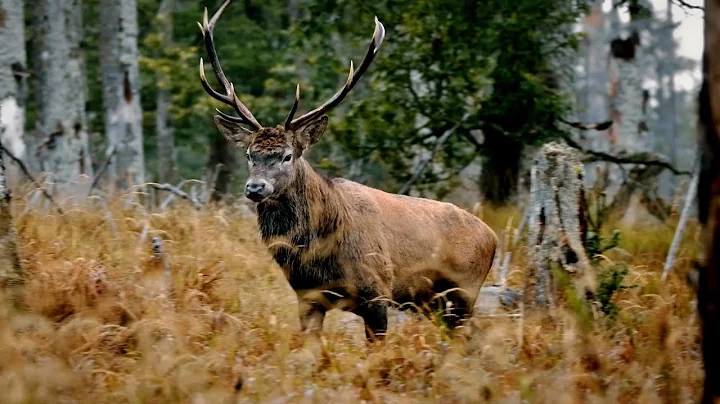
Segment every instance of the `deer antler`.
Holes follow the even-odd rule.
[[[226,77],[221,67],[215,48],[213,38],[213,30],[217,21],[228,4],[231,0],[226,0],[209,21],[207,8],[205,8],[203,18],[203,24],[198,23],[204,38],[205,46],[212,66],[215,74],[218,80],[224,88],[226,96],[214,90],[208,83],[205,75],[203,59],[201,57],[199,71],[201,81],[204,88],[207,93],[214,98],[228,105],[232,106],[239,116],[237,117],[226,114],[218,110],[217,111],[223,118],[237,123],[246,124],[252,127],[256,131],[262,128],[254,116],[248,109],[239,99],[234,90],[234,86]]]
[[[372,62],[381,45],[385,35],[385,29],[382,23],[375,16],[375,28],[369,48],[362,62],[356,71],[351,60],[349,74],[346,83],[342,89],[341,89],[326,102],[319,107],[293,120],[292,118],[297,108],[299,100],[299,85],[296,94],[296,99],[292,109],[286,121],[285,126],[286,129],[297,129],[318,118],[340,103],[355,85]]]

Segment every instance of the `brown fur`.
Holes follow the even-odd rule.
[[[428,306],[429,310],[444,309],[448,325],[453,328],[464,318],[470,315],[480,289],[493,261],[497,240],[495,233],[476,217],[450,204],[423,199],[390,194],[343,179],[327,180],[316,173],[302,156],[305,150],[318,142],[326,129],[328,118],[324,114],[340,103],[367,69],[378,51],[385,35],[385,28],[376,17],[371,46],[356,71],[351,67],[349,78],[342,90],[321,106],[293,120],[299,102],[300,88],[298,84],[294,104],[283,126],[264,128],[240,101],[219,65],[211,32],[229,0],[209,20],[206,8],[200,27],[211,63],[225,91],[219,92],[212,89],[205,78],[203,61],[200,59],[200,78],[206,92],[219,101],[232,106],[238,116],[234,117],[221,113],[214,118],[217,127],[226,139],[247,150],[250,172],[244,195],[256,202],[261,236],[297,294],[301,308],[302,329],[320,329],[326,310],[338,307],[355,312],[364,319],[368,337],[382,336],[387,329],[387,309],[390,299],[396,303]]]
[[[471,313],[481,286],[489,271],[494,257],[497,241],[495,233],[477,217],[451,204],[425,199],[391,194],[344,179],[328,180],[313,170],[306,160],[301,157],[294,160],[292,179],[282,195],[258,204],[258,221],[262,238],[298,294],[303,329],[320,329],[325,311],[337,307],[355,312],[363,317],[369,330],[368,337],[386,332],[386,312],[389,300],[408,308],[429,303],[428,308],[454,310],[459,316],[445,319],[452,329]],[[296,140],[306,138],[301,133],[290,136],[279,127],[254,134],[248,148],[255,155],[265,153],[271,154],[288,147],[292,141],[297,154],[303,150]],[[454,303],[449,307],[432,295],[458,287],[464,290],[451,290],[446,297]]]

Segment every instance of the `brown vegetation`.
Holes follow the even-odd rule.
[[[109,207],[115,230],[104,211],[90,207],[69,210],[62,222],[57,214],[25,209],[21,200],[14,207],[22,262],[28,273],[25,295],[29,309],[23,316],[0,310],[0,388],[5,403],[50,402],[359,402],[517,402],[521,399],[537,402],[683,402],[699,397],[703,376],[692,292],[684,281],[700,235],[692,222],[681,247],[677,266],[665,285],[660,283],[663,259],[672,238],[672,227],[622,229],[624,253],[611,251],[602,266],[610,266],[610,260],[626,260],[630,271],[624,284],[638,286],[618,292],[613,299],[620,309],[614,319],[604,318],[589,325],[568,305],[553,312],[553,322],[484,315],[482,307],[468,326],[468,337],[452,339],[422,315],[413,315],[391,327],[385,342],[366,345],[362,328],[349,313],[329,312],[322,340],[300,336],[295,296],[258,237],[255,222],[223,206],[199,212],[187,206],[148,216],[140,206],[126,210],[120,200]],[[173,275],[173,305],[165,296],[162,265],[155,261],[150,247],[151,236],[162,236]],[[495,229],[502,229],[510,216],[520,217],[514,208],[483,212],[484,219]],[[517,253],[510,269],[509,283],[521,286],[525,254]],[[142,229],[149,217],[151,232],[141,243]]]

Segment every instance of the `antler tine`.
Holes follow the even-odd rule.
[[[214,98],[226,104],[230,104],[231,102],[230,98],[226,96],[221,94],[213,89],[209,84],[205,75],[204,68],[204,62],[201,56],[200,61],[199,73],[202,85],[206,92]]]
[[[293,106],[292,106],[291,110],[286,119],[284,125],[285,130],[290,130],[293,117],[297,109],[299,103],[300,93],[300,84],[298,84],[296,88],[296,94]]]
[[[363,74],[371,64],[381,45],[385,35],[385,29],[382,23],[375,16],[375,28],[371,42],[367,52],[363,60],[357,70],[353,70],[353,65],[351,60],[349,76],[346,82],[342,89],[337,92],[325,103],[319,107],[293,120],[289,126],[292,128],[299,128],[316,119],[340,103],[350,91],[357,83]]]
[[[208,12],[206,7],[204,10],[202,24],[198,23],[202,32],[207,52],[216,77],[223,87],[227,95],[224,95],[214,90],[207,81],[204,71],[203,58],[200,59],[200,74],[201,82],[206,92],[214,98],[233,107],[239,116],[230,118],[227,114],[221,113],[222,116],[227,119],[252,126],[256,130],[263,128],[250,111],[239,99],[234,90],[233,84],[229,82],[222,69],[214,44],[213,33],[214,27],[230,0],[226,0],[215,13],[212,18],[208,20]]]

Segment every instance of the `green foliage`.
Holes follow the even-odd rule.
[[[600,229],[596,229],[588,232],[588,235],[586,247],[587,254],[592,261],[598,260],[600,255],[620,244],[620,233],[618,230],[614,230],[610,238],[602,236]]]
[[[388,30],[385,41],[374,63],[344,103],[331,113],[332,122],[327,137],[309,155],[329,174],[346,176],[393,191],[409,178],[419,150],[432,148],[436,139],[449,129],[458,126],[434,159],[435,169],[428,169],[415,186],[442,194],[449,191],[458,172],[480,156],[508,161],[515,166],[524,146],[539,144],[560,134],[557,118],[568,110],[569,104],[556,84],[567,72],[557,68],[550,60],[573,51],[578,41],[570,26],[583,11],[573,0],[494,0],[484,3],[465,0],[378,1],[370,3],[357,0],[311,0],[300,2],[298,16],[291,16],[289,2],[276,0],[231,2],[215,30],[216,45],[224,69],[240,97],[263,125],[281,124],[291,107],[296,82],[302,84],[299,114],[314,108],[331,96],[343,84],[351,58],[357,65],[366,52],[376,14]],[[223,2],[219,0],[180,0],[171,16],[157,17],[160,0],[138,0],[138,11],[141,96],[148,179],[152,180],[156,152],[155,119],[157,89],[169,89],[173,96],[172,115],[182,178],[202,176],[211,142],[218,135],[211,119],[215,108],[230,110],[205,94],[198,77],[199,57],[207,58],[197,24],[206,6],[211,15]],[[88,78],[88,116],[96,165],[104,153],[102,91],[99,75],[99,0],[83,1],[84,37],[83,47]],[[172,24],[172,36],[163,33],[166,24]],[[206,73],[212,85],[217,85],[209,67]],[[31,104],[28,111],[30,126],[34,112]]]
[[[619,307],[611,300],[617,291],[629,289],[635,286],[629,286],[621,285],[629,272],[627,266],[624,262],[620,262],[601,270],[598,275],[598,283],[597,298],[601,305],[602,311],[608,316],[612,318],[619,312]]]
[[[586,251],[590,260],[596,262],[600,259],[600,255],[604,254],[605,252],[618,246],[620,242],[620,232],[616,229],[609,238],[603,235],[603,227],[610,213],[611,206],[607,204],[605,194],[601,188],[603,185],[597,185],[591,191],[586,199],[586,204],[589,208],[587,214],[588,230],[586,244]]]
[[[591,311],[584,296],[578,295],[574,280],[572,278],[570,273],[557,265],[551,265],[550,269],[557,286],[557,290],[565,299],[567,306],[575,316],[583,330],[587,331],[592,328],[593,316]]]
[[[620,232],[616,228],[610,237],[603,235],[604,226],[609,216],[611,207],[607,203],[602,183],[598,183],[589,193],[586,199],[586,206],[590,207],[587,213],[588,231],[586,243],[586,251],[590,260],[598,270],[597,274],[598,286],[596,297],[601,306],[601,310],[610,318],[615,318],[620,309],[612,300],[616,292],[634,287],[634,286],[621,285],[629,272],[625,262],[618,262],[605,267],[601,267],[601,255],[620,244]]]
[[[341,32],[354,44],[363,44],[351,55],[360,55],[370,36],[373,16],[377,15],[387,28],[386,40],[362,88],[367,94],[355,96],[345,115],[334,126],[334,138],[348,159],[375,162],[388,166],[396,186],[408,180],[419,148],[431,149],[436,138],[453,126],[460,124],[433,161],[444,169],[438,171],[428,170],[418,184],[421,189],[425,186],[435,189],[481,155],[490,158],[506,159],[509,147],[518,150],[556,137],[560,132],[556,119],[568,110],[569,104],[555,83],[566,72],[556,71],[549,59],[576,47],[577,39],[569,27],[581,11],[574,2],[518,1],[497,0],[481,3],[462,0],[426,0],[409,3],[389,0],[369,4],[355,0],[308,2],[309,16],[300,23],[307,45],[328,49],[335,38],[331,33]],[[519,151],[510,163],[517,165]]]

